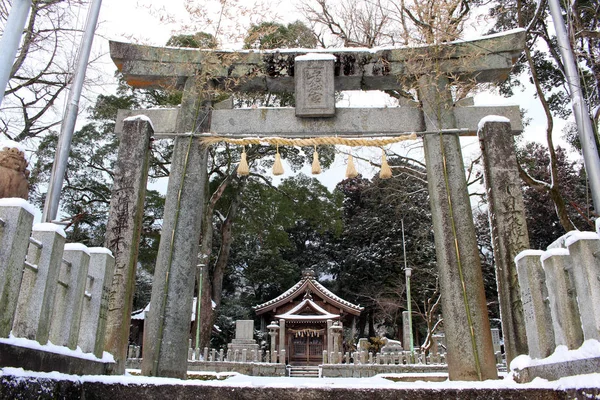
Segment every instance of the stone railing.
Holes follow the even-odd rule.
[[[43,345],[50,343],[75,350],[79,347],[85,353],[93,353],[98,359],[103,357],[106,314],[108,303],[108,287],[112,278],[114,259],[110,251],[104,248],[89,248],[82,244],[65,244],[65,231],[58,225],[46,223],[33,225],[33,207],[22,199],[0,199],[0,299],[0,338],[8,338],[12,332],[13,337],[34,340]]]
[[[564,345],[571,349],[578,349],[585,340],[591,339],[600,340],[600,236],[595,232],[583,232],[575,231],[567,234],[550,245],[547,250],[527,250],[520,253],[515,259],[517,267],[527,334],[530,357],[539,359],[547,357],[560,345]]]

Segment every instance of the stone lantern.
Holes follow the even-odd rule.
[[[333,355],[334,355],[331,359],[332,363],[336,363],[341,362],[340,350],[340,341],[341,335],[343,328],[339,322],[340,321],[335,321],[329,329],[330,333],[333,337]]]
[[[271,352],[271,362],[275,363],[277,362],[276,357],[277,359],[276,346],[276,340],[280,327],[278,323],[274,321],[272,321],[267,327],[269,330],[269,334],[271,337],[271,342],[270,346]]]

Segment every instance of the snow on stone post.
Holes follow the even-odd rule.
[[[529,248],[529,242],[522,191],[510,122],[507,118],[492,115],[482,119],[479,124],[478,135],[482,154],[484,174],[488,203],[488,211],[490,224],[503,335],[507,366],[518,354],[528,354],[528,345],[516,267],[514,259],[520,252]]]
[[[572,260],[568,250],[563,248],[554,248],[543,252],[541,259],[546,277],[546,283],[554,331],[555,345],[564,345],[571,349],[576,349],[580,347],[583,342],[583,334],[580,315],[578,308],[576,294],[571,275],[569,271],[572,267]]]
[[[66,239],[65,231],[58,225],[50,223],[41,223],[33,226],[32,237],[33,241],[29,245],[27,257],[27,263],[38,267],[35,271],[30,268],[25,268],[13,327],[13,334],[17,337],[22,337],[35,340],[42,344],[46,344],[48,340],[51,319],[59,272]]]
[[[52,317],[49,340],[54,344],[59,345],[66,346],[74,350],[76,349],[79,336],[80,322],[90,258],[89,250],[84,244],[65,244],[63,256],[64,261],[60,269]]]
[[[550,329],[553,325],[551,313],[548,298],[548,290],[546,284],[546,276],[542,267],[542,263],[540,258],[544,252],[540,250],[525,250],[517,255],[515,262],[517,266],[518,276],[526,330],[530,357],[539,359],[547,357],[554,351],[555,347],[554,330]]]
[[[110,282],[106,282],[110,288],[107,312],[105,350],[112,354],[116,360],[115,373],[124,373],[129,334],[131,311],[135,286],[135,273],[140,239],[149,164],[151,138],[154,132],[150,121],[144,117],[132,117],[124,120],[117,159],[115,165],[115,175],[106,230],[105,247],[111,250],[115,260],[114,272]]]
[[[573,282],[576,289],[577,297],[577,301],[581,318],[584,340],[594,339],[600,341],[600,260],[598,257],[600,254],[600,239],[597,233],[593,232],[575,232],[568,237],[565,242],[572,259],[572,270]]]
[[[82,311],[81,324],[78,343],[85,353],[93,352],[96,357],[101,358],[104,350],[104,343],[106,327],[106,317],[108,305],[108,297],[110,289],[108,285],[112,278],[115,260],[110,250],[100,247],[94,247],[89,249],[90,253],[90,257],[88,274],[89,278],[89,285],[86,291],[89,296],[84,299]]]
[[[0,337],[8,337],[12,329],[23,273],[24,264],[33,222],[33,207],[23,199],[12,198],[0,199],[0,327]]]

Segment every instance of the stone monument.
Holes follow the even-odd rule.
[[[254,320],[236,320],[236,334],[232,342],[228,344],[228,354],[241,354],[245,351],[249,355],[253,350],[256,354],[258,351],[258,345],[254,337]],[[241,361],[236,359],[235,361]]]

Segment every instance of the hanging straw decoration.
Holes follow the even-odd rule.
[[[388,179],[392,177],[392,172],[387,161],[386,155],[384,150],[382,148],[382,156],[381,167],[379,175],[380,179]]]
[[[244,145],[243,150],[241,156],[240,162],[237,169],[237,175],[240,176],[245,176],[249,175],[249,167],[247,161],[245,149]]]
[[[276,146],[277,150],[273,167],[273,175],[277,175],[275,176],[281,175],[285,172],[284,171],[282,164],[280,155],[278,149],[279,145]]]
[[[317,149],[315,144],[314,149],[313,158],[312,169],[312,173],[313,175],[320,174],[321,172],[321,167],[319,161]]]
[[[358,174],[358,173],[355,167],[352,155],[349,155],[347,168],[346,173],[346,178],[355,178]]]

